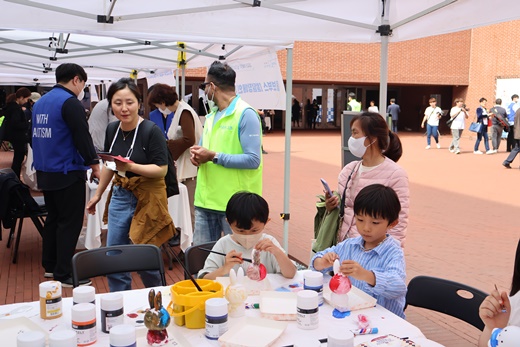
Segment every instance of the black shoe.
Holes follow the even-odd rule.
[[[62,287],[72,288],[73,286],[73,282],[72,277],[70,277],[65,280],[60,281],[62,285]],[[89,279],[79,280],[79,286],[84,286],[89,285],[93,282]]]
[[[262,150],[262,154],[268,154],[268,152],[264,150]]]
[[[509,163],[505,162],[502,164],[505,168],[511,169],[511,167]]]

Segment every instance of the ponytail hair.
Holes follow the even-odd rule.
[[[510,295],[511,296],[515,295],[520,289],[520,238],[517,247],[514,265],[512,283]]]

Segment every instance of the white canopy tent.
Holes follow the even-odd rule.
[[[71,32],[130,39],[146,35],[148,40],[171,40],[173,35],[177,41],[236,44],[270,45],[274,42],[315,41],[366,43],[381,42],[380,106],[386,105],[388,53],[388,43],[453,32],[520,18],[520,0],[502,0],[492,3],[482,0],[258,0],[149,0],[144,3],[140,0],[96,0],[72,2],[68,0],[1,0],[0,26],[9,29],[42,30],[67,33]],[[289,216],[290,132],[292,81],[292,49],[288,48],[286,98],[286,150],[284,214]],[[288,250],[288,223],[284,223],[284,247]]]

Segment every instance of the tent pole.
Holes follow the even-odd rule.
[[[183,64],[181,69],[182,75],[182,86],[180,99],[183,100],[185,95],[185,89],[186,91],[185,84],[186,81],[185,76],[185,64]]]
[[[293,83],[293,48],[287,48],[286,86],[286,103],[285,126],[285,148],[284,171],[284,209],[282,214],[283,220],[283,230],[284,232],[283,247],[287,254],[289,254],[288,244],[289,228],[289,215],[290,208],[289,204],[290,198],[290,164],[291,142],[291,125],[292,111],[291,104],[292,106]]]
[[[390,0],[382,1],[384,6],[381,26],[375,31],[380,34],[381,39],[380,56],[380,75],[379,106],[380,112],[388,122],[388,118],[386,114],[387,106],[388,73],[388,50],[389,36],[392,32],[389,23],[389,14]]]
[[[175,69],[174,71],[175,77],[175,83],[177,94],[180,94],[179,85],[179,69]]]

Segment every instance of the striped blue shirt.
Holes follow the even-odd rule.
[[[377,299],[377,303],[402,318],[405,318],[404,312],[405,300],[405,296],[407,291],[404,253],[398,241],[388,234],[385,241],[373,249],[368,251],[364,250],[364,241],[362,237],[348,238],[337,245],[333,246],[318,253],[311,259],[311,269],[316,271],[313,265],[316,258],[320,258],[325,254],[331,252],[336,253],[339,257],[340,262],[347,260],[353,260],[357,262],[365,269],[373,272],[376,280],[376,285],[372,286],[365,282],[349,277],[353,285]],[[323,273],[331,271],[332,267],[321,270]]]

